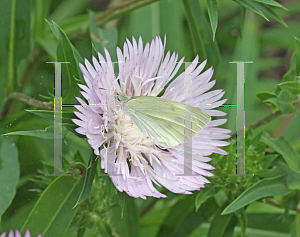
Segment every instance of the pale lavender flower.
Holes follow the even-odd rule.
[[[11,229],[8,236],[9,237],[22,237],[19,231],[17,230],[15,231],[15,235],[14,233]],[[26,237],[31,237],[30,232],[27,228],[25,235],[23,236]],[[6,237],[6,232],[5,232],[3,233],[2,233],[0,237]],[[41,234],[40,234],[36,237],[41,237]]]
[[[123,174],[119,177],[109,174],[113,182],[119,191],[124,191],[132,197],[146,199],[146,195],[158,198],[167,196],[157,191],[152,183],[162,186],[175,193],[191,194],[191,191],[198,190],[210,182],[203,176],[214,176],[208,171],[215,168],[205,162],[212,160],[208,156],[213,153],[228,154],[218,147],[229,145],[229,143],[221,140],[229,138],[230,130],[216,127],[225,123],[227,119],[212,120],[199,132],[195,136],[192,141],[193,149],[192,171],[200,176],[177,176],[184,173],[184,150],[183,143],[173,147],[165,147],[148,137],[131,121],[130,116],[120,111],[119,102],[115,97],[110,96],[112,89],[118,93],[125,93],[129,96],[157,96],[178,71],[183,62],[183,58],[177,63],[178,56],[175,52],[171,55],[169,50],[164,58],[164,47],[165,48],[159,35],[143,48],[142,36],[137,43],[132,37],[132,44],[127,38],[122,51],[117,47],[118,67],[118,77],[115,76],[113,64],[109,52],[105,49],[105,58],[98,52],[99,61],[93,56],[93,66],[85,58],[85,67],[80,64],[80,68],[87,85],[79,85],[83,91],[81,92],[87,103],[81,99],[77,98],[81,105],[74,106],[81,112],[74,112],[78,118],[72,121],[80,127],[75,130],[81,134],[85,135],[95,154],[101,156],[101,167],[107,173],[107,164],[111,163],[115,174]],[[184,81],[185,73],[189,73],[192,81],[192,89],[193,99],[190,104],[199,108],[211,116],[223,116],[227,114],[213,109],[223,104],[227,100],[220,100],[225,93],[222,89],[208,92],[214,85],[216,80],[210,81],[213,74],[213,67],[201,73],[206,64],[206,60],[197,67],[198,55],[187,69],[174,80],[166,89],[162,97],[176,101],[187,103],[184,96]],[[106,148],[102,150],[98,149],[110,138],[114,138],[115,156],[109,156]]]

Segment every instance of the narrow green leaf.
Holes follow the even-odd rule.
[[[71,45],[73,53],[77,62],[84,64],[84,60],[83,59],[77,50],[70,42],[65,33],[61,30],[63,33],[63,37],[65,40],[65,42],[67,47],[67,49],[69,45]],[[53,55],[52,39],[47,37],[48,38],[44,40],[39,38],[40,39],[38,39],[40,43],[50,55]],[[53,21],[53,24],[46,20],[46,21],[50,27],[50,28],[58,40],[60,39],[60,32]],[[82,74],[80,72],[80,78],[82,82],[84,82]],[[72,58],[72,52],[68,49],[68,50],[70,54],[69,56]],[[49,48],[49,43],[51,44]],[[77,77],[76,79],[78,79]]]
[[[81,203],[87,198],[90,193],[95,175],[97,168],[97,156],[93,153],[90,158],[88,166],[86,170],[83,187],[79,197],[74,207]]]
[[[26,111],[34,114],[39,116],[43,118],[49,119],[54,121],[54,111],[44,110],[26,110]],[[73,124],[72,120],[70,119],[77,118],[74,114],[73,111],[62,111],[62,123],[68,124],[67,123]]]
[[[60,34],[60,32],[63,32],[63,37],[65,40],[65,42],[67,47],[67,49],[70,44],[76,60],[81,63],[84,64],[83,58],[81,56],[77,50],[70,42],[66,35],[66,33],[62,30],[61,29],[59,30],[59,26],[54,23],[55,22],[51,23],[50,22],[46,20],[46,21],[50,27],[50,28],[58,40],[59,40]],[[70,56],[72,59],[72,51],[71,53],[69,49],[67,50],[70,52]],[[84,81],[82,75],[80,78],[84,83]],[[51,39],[50,42],[52,42]],[[77,77],[76,79],[78,79]],[[81,75],[81,72],[80,74]]]
[[[281,154],[284,159],[287,163],[291,169],[298,173],[300,173],[300,156],[296,150],[291,146],[290,142],[286,140],[286,138],[282,136],[277,139],[273,139],[269,137],[265,134],[266,135],[262,136],[262,142],[263,142],[278,153]]]
[[[283,90],[285,90],[295,95],[296,95],[300,94],[300,80],[298,81],[292,81],[284,82],[277,85]]]
[[[20,1],[14,0],[2,0],[0,3],[0,13],[1,17],[0,26],[1,31],[0,38],[0,63],[0,111],[2,110],[4,103],[6,95],[12,92],[16,86],[18,82],[18,67],[22,60],[26,59],[29,55],[31,50],[30,37],[31,39],[30,33],[32,32],[30,29],[30,25],[31,1],[29,0]]]
[[[270,105],[273,113],[274,112],[278,110],[278,105],[279,107],[277,98],[270,98],[265,100],[262,102],[270,103]]]
[[[267,18],[260,9],[258,9],[253,1],[249,0],[234,0],[235,2],[244,7],[258,14],[263,17],[268,21],[270,21]]]
[[[77,118],[73,112],[74,111],[62,111],[62,125],[66,128],[72,132],[77,136],[83,138],[85,138],[85,136],[77,133],[75,130],[77,127],[72,121],[72,119]],[[54,121],[54,111],[42,110],[25,110],[31,113],[35,114],[41,117]]]
[[[71,104],[76,102],[75,97],[79,95],[80,88],[78,87],[77,83],[80,82],[81,74],[79,70],[79,63],[76,58],[75,55],[72,44],[71,43],[64,32],[62,30],[57,24],[53,22],[53,26],[57,29],[56,30],[59,34],[59,42],[57,48],[57,60],[60,62],[68,62],[62,64],[62,97],[63,103],[67,104]]]
[[[277,13],[268,6],[260,3],[253,2],[253,5],[258,9],[264,14],[268,17],[272,17],[273,18],[278,22],[283,25],[283,26],[288,27],[287,25],[279,14]]]
[[[18,151],[16,145],[8,138],[4,137],[0,137],[0,181],[1,179],[0,186],[1,193],[0,198],[0,220],[1,222],[1,217],[4,212],[11,203],[16,193],[16,187],[19,180],[20,170],[19,172]]]
[[[83,179],[76,179],[70,176],[60,176],[53,181],[42,194],[29,215],[21,230],[22,234],[25,234],[26,229],[30,229],[31,235],[36,237],[39,233],[44,237],[58,237],[62,236],[69,226],[78,208],[73,208],[81,191],[81,188],[83,184]]]
[[[233,212],[247,205],[252,202],[264,197],[278,195],[283,195],[289,193],[290,191],[287,187],[285,179],[287,178],[284,176],[276,176],[278,177],[266,178],[264,179],[259,181],[251,187],[246,190],[237,198],[229,205],[226,207],[222,213],[222,215],[228,214]]]
[[[50,28],[54,34],[57,39],[59,39],[59,33],[53,23],[49,22],[46,18],[45,20],[48,24]]]
[[[45,139],[54,139],[54,127],[52,126],[50,127],[45,128],[45,130],[40,130],[24,131],[20,131],[10,132],[3,135],[15,135],[30,136],[37,137]]]
[[[201,189],[201,192],[199,192],[196,198],[195,203],[196,210],[198,210],[203,203],[207,201],[206,200],[213,196],[216,192],[214,188],[210,187],[205,187],[207,188]]]
[[[207,5],[209,17],[213,34],[213,40],[215,39],[215,35],[217,27],[218,21],[218,16],[217,1],[215,0],[207,0]]]
[[[288,10],[286,8],[277,2],[273,0],[254,0],[254,1],[269,5],[282,8],[286,10]]]
[[[268,99],[271,98],[277,98],[277,95],[273,93],[265,91],[266,92],[261,92],[256,94],[257,97],[263,101]]]

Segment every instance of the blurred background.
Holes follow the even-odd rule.
[[[300,172],[300,128],[298,96],[300,92],[300,2],[295,0],[221,0],[160,0],[110,0],[1,0],[0,5],[0,135],[0,233],[14,229],[25,230],[30,227],[34,236],[43,231],[43,236],[190,236],[270,236],[275,237],[300,236]],[[54,61],[70,62],[70,66],[62,65],[62,101],[64,105],[77,103],[74,96],[81,97],[77,83],[83,80],[77,63],[84,63],[85,58],[91,62],[97,51],[104,53],[103,47],[107,48],[113,60],[117,60],[116,47],[123,48],[124,40],[142,36],[144,45],[156,36],[166,37],[165,54],[168,50],[178,52],[180,58],[185,57],[185,62],[191,62],[198,54],[200,61],[208,59],[207,68],[211,66],[215,69],[213,79],[217,79],[215,89],[224,89],[228,104],[236,104],[236,64],[228,63],[235,61],[250,61],[254,63],[245,64],[245,122],[248,129],[245,137],[246,169],[252,176],[227,176],[235,172],[235,158],[236,107],[219,108],[227,113],[228,121],[223,127],[233,130],[232,145],[224,149],[229,152],[229,156],[213,155],[211,164],[216,167],[209,187],[190,195],[176,195],[164,189],[159,189],[168,195],[167,199],[136,200],[118,192],[107,177],[96,177],[87,199],[72,210],[66,203],[76,203],[83,185],[83,173],[87,167],[92,151],[86,140],[74,131],[75,126],[72,122],[74,107],[63,105],[63,172],[72,173],[77,180],[44,175],[53,173],[53,132],[54,70]],[[47,214],[49,210],[58,208],[58,213]]]

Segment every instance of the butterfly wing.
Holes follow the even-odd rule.
[[[189,111],[184,103],[182,103],[162,98],[146,96],[139,96],[137,97],[132,97],[124,106],[125,112],[129,113],[133,121],[145,135],[157,141],[157,142],[165,144],[169,146],[175,146],[194,136],[198,132],[210,121],[210,117],[206,113],[195,107],[191,107],[190,112]],[[186,121],[190,121],[190,125],[185,125]],[[190,133],[190,136],[186,135]]]

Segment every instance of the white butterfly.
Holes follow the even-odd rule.
[[[125,93],[117,94],[122,108],[126,114],[130,115],[131,119],[145,135],[159,143],[167,145],[169,147],[175,146],[195,136],[202,128],[206,126],[211,119],[211,117],[198,108],[187,105],[187,104],[171,100],[153,96],[138,96],[128,97]]]

